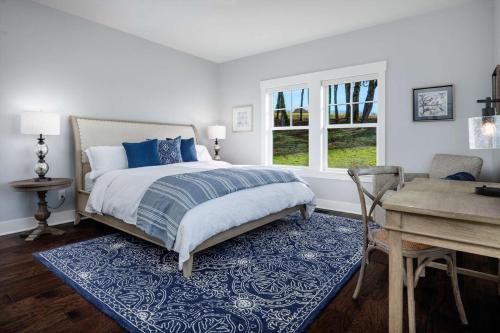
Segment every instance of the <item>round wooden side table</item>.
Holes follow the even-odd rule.
[[[25,192],[37,192],[39,201],[38,204],[38,209],[34,216],[38,222],[38,226],[31,232],[25,240],[28,241],[32,241],[42,234],[63,235],[64,231],[48,226],[47,221],[51,214],[47,207],[46,195],[49,190],[53,190],[65,188],[71,186],[73,180],[69,178],[51,178],[50,180],[42,181],[35,181],[34,179],[30,179],[11,182],[8,184],[13,187],[16,191]]]

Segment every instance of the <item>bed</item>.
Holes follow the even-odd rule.
[[[192,125],[144,122],[87,118],[71,116],[70,120],[73,131],[75,160],[75,186],[76,208],[75,225],[79,224],[82,219],[89,218],[163,247],[165,243],[160,239],[147,234],[134,224],[134,210],[124,206],[135,207],[141,192],[153,179],[166,175],[232,167],[224,162],[197,162],[179,163],[166,166],[159,166],[120,170],[109,172],[101,176],[93,183],[91,189],[86,182],[86,176],[91,170],[85,151],[88,147],[103,146],[120,146],[122,142],[137,142],[152,138],[180,137],[197,139],[197,129]],[[192,273],[194,254],[222,242],[279,219],[299,210],[305,218],[314,210],[314,194],[302,183],[268,185],[242,191],[206,202],[188,212],[181,222],[183,233],[182,237],[178,236],[174,250],[179,253],[179,266],[182,270],[184,277],[189,278]],[[241,202],[246,202],[250,208],[246,210],[241,210]],[[203,215],[205,224],[198,229]],[[210,223],[206,224],[207,216],[213,217]]]

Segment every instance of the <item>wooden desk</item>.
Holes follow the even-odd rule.
[[[404,188],[386,199],[383,205],[387,213],[385,226],[389,231],[390,252],[389,257],[389,332],[403,332],[403,260],[401,248],[402,239],[491,257],[500,258],[500,198],[480,196],[474,193],[474,187],[484,185],[500,187],[500,183],[491,183],[448,181],[437,179],[417,179],[406,184]]]

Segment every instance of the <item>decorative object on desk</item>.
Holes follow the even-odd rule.
[[[413,89],[413,121],[419,121],[446,120],[454,120],[453,99],[453,85],[444,85],[446,86],[441,86],[422,88],[417,88]]]
[[[44,135],[60,135],[60,116],[55,113],[48,113],[39,111],[37,112],[24,112],[21,116],[21,134],[39,135],[38,142],[35,146],[34,151],[38,158],[38,161],[35,165],[34,171],[39,176],[33,180],[38,181],[47,181],[51,179],[46,177],[45,176],[49,170],[49,166],[45,161],[45,157],[48,153],[48,147],[43,136]]]
[[[483,186],[475,188],[475,193],[481,195],[495,197],[500,197],[500,188],[494,187],[483,185]]]
[[[30,233],[25,240],[28,241],[32,241],[43,234],[62,235],[64,231],[48,226],[47,221],[51,214],[48,208],[48,204],[46,200],[46,195],[49,190],[62,189],[71,186],[73,180],[69,178],[54,178],[50,179],[46,178],[43,182],[36,179],[32,179],[10,182],[9,185],[13,187],[16,191],[25,192],[37,192],[39,201],[38,204],[38,209],[34,216],[38,222],[38,226],[33,230]],[[64,196],[61,204],[64,202]]]
[[[495,102],[500,102],[500,99],[492,99],[488,96],[486,99],[476,101],[479,103],[485,103],[485,106],[482,110],[482,117],[473,117],[469,118],[469,145],[470,149],[495,149],[500,148],[500,131],[498,130],[500,127],[500,116],[497,116],[493,104]]]
[[[214,125],[212,126],[208,126],[207,131],[207,135],[209,139],[214,140],[215,140],[214,149],[215,153],[214,158],[214,160],[219,160],[221,159],[219,154],[220,148],[218,141],[218,140],[225,139],[226,137],[226,127],[221,125]]]
[[[248,105],[246,106],[238,106],[233,108],[233,132],[241,132],[252,131],[252,115],[253,105]]]

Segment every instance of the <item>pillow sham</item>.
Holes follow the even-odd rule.
[[[161,165],[160,157],[158,150],[158,139],[148,140],[143,142],[135,143],[130,143],[124,142],[122,144],[125,150],[128,161],[128,167],[132,168]]]
[[[191,162],[198,161],[197,156],[197,154],[195,146],[195,142],[194,138],[190,138],[188,139],[181,139],[181,153],[183,162]]]
[[[195,141],[193,137],[188,139],[181,139],[181,143],[180,148],[182,158],[182,162],[191,162],[198,161],[197,157],[197,153],[195,145]],[[173,139],[167,138],[167,140],[171,140]]]
[[[180,136],[174,139],[158,140],[158,150],[160,158],[161,164],[167,164],[180,163],[183,161],[181,153],[181,138]]]
[[[91,170],[88,174],[88,176],[91,180],[95,179],[106,172],[114,170],[125,169],[128,167],[128,162],[126,152],[123,146],[95,146],[89,148],[85,150],[86,155],[87,155]]]
[[[212,161],[212,158],[205,145],[195,145],[197,156],[198,161],[203,162],[207,162]]]

